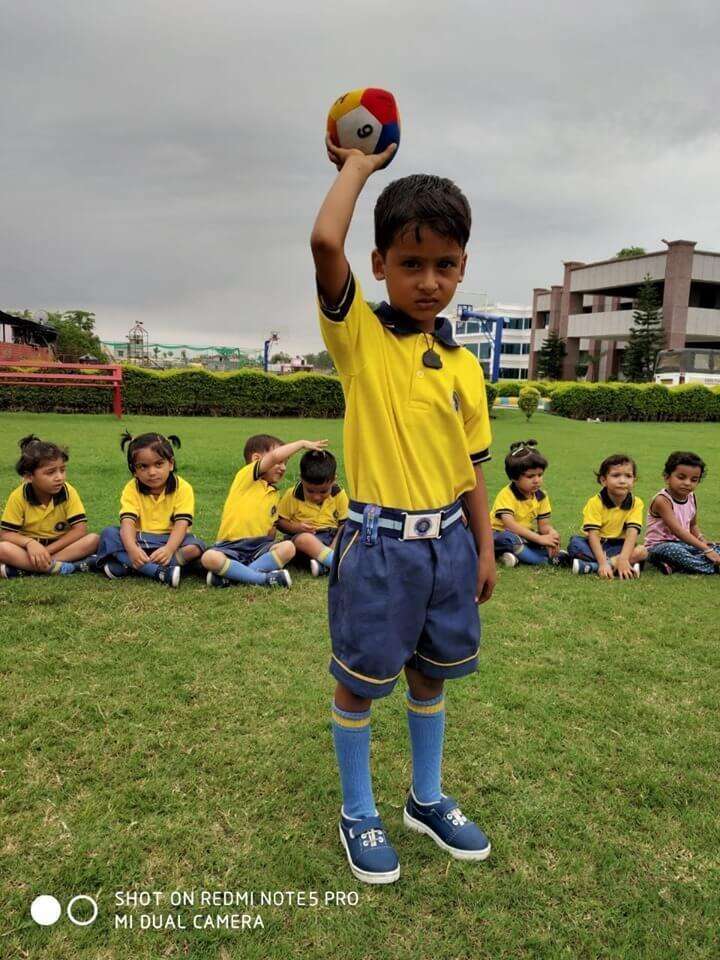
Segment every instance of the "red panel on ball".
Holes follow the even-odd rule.
[[[361,100],[361,105],[365,107],[383,124],[396,122],[398,118],[397,106],[394,98],[392,94],[385,90],[377,88],[367,88],[363,93]]]
[[[327,126],[327,132],[332,142],[338,147],[339,144],[336,121],[332,117],[328,117]]]

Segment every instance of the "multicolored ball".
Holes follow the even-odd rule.
[[[400,117],[394,96],[388,91],[377,88],[362,88],[345,93],[334,102],[328,114],[327,131],[331,141],[337,146],[347,149],[356,148],[367,154],[380,154],[392,143],[400,143]]]

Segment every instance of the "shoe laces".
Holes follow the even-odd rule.
[[[361,833],[360,837],[364,847],[375,847],[380,845],[386,843],[385,835],[382,829],[373,827]]]
[[[464,814],[461,811],[459,807],[455,807],[447,812],[445,815],[448,820],[456,827],[463,827],[468,821]]]

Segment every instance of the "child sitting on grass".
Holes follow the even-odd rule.
[[[173,447],[181,447],[178,436],[166,437],[157,433],[147,433],[133,437],[126,431],[121,440],[121,450],[127,449],[127,463],[133,477],[123,488],[120,503],[120,526],[109,526],[102,531],[98,553],[98,567],[112,580],[122,578],[134,572],[175,588],[179,586],[182,567],[200,557],[205,547],[203,542],[188,532],[194,517],[194,493],[190,484],[177,475]]]
[[[530,439],[511,444],[505,459],[505,472],[511,482],[500,491],[496,497],[490,512],[496,558],[505,566],[513,567],[520,563],[539,565],[551,563],[557,565],[568,557],[566,551],[560,551],[560,535],[551,525],[551,506],[547,493],[540,487],[549,462],[537,449],[537,441]]]
[[[84,506],[75,488],[66,482],[66,465],[70,456],[65,448],[30,435],[19,441],[21,455],[15,469],[24,482],[10,493],[0,521],[0,578],[9,579],[29,574],[64,575],[76,572],[86,572],[94,567],[99,535],[88,532]]]
[[[296,551],[295,561],[309,568],[314,577],[329,574],[334,555],[333,550],[340,526],[346,521],[348,512],[348,496],[336,483],[337,465],[335,457],[330,452],[311,450],[304,454],[300,462],[300,482],[285,492],[278,507],[278,529],[287,534],[294,544]]]
[[[249,438],[244,447],[245,466],[237,472],[225,502],[216,543],[204,553],[201,562],[207,571],[208,586],[227,587],[239,583],[290,588],[292,581],[287,570],[281,569],[295,556],[295,547],[291,541],[275,542],[279,495],[277,485],[285,474],[287,460],[301,449],[321,451],[327,444],[327,440],[318,441],[300,440],[285,445],[276,436],[256,435]]]
[[[696,453],[677,451],[670,454],[665,464],[663,472],[665,485],[650,502],[648,513],[645,545],[649,553],[649,559],[664,574],[679,572],[699,574],[712,574],[720,571],[720,544],[706,541],[697,524],[697,509],[695,490],[705,475],[706,464]]]
[[[572,572],[579,575],[597,573],[602,579],[611,579],[616,575],[623,580],[640,577],[640,565],[647,557],[647,550],[636,543],[642,527],[643,501],[632,493],[637,477],[636,461],[624,454],[620,453],[604,458],[595,476],[603,489],[587,501],[583,510],[583,535],[572,537],[568,545],[568,553],[573,561]]]

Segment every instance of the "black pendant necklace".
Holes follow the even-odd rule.
[[[434,336],[430,344],[422,356],[422,362],[425,367],[432,369],[442,369],[443,365],[442,359],[434,350]],[[427,345],[428,342],[427,334],[423,334]]]

